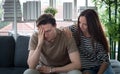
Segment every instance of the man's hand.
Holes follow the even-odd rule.
[[[48,74],[52,72],[52,71],[51,67],[45,66],[41,66],[43,67],[39,67],[36,69],[42,73],[47,73]]]
[[[38,46],[43,44],[44,40],[44,31],[41,26],[39,27],[38,28]]]

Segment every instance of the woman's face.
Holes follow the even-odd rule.
[[[86,18],[85,16],[80,16],[79,21],[79,26],[81,30],[83,33],[88,32],[88,28]]]

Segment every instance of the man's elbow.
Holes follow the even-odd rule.
[[[79,64],[78,69],[81,70],[81,65],[80,66]]]
[[[27,62],[30,69],[35,69],[36,67],[36,65],[35,65],[31,62],[28,60]]]
[[[76,69],[82,70],[81,69],[81,63],[75,63],[75,65]]]
[[[82,66],[81,67],[81,63],[78,68],[79,69],[81,70]]]

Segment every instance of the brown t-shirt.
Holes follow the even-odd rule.
[[[71,53],[79,50],[77,48],[74,40],[73,37],[70,37],[66,36],[65,32],[60,30],[56,29],[57,31],[57,35],[55,39],[51,44],[46,44],[44,41],[44,45],[43,43],[40,59],[40,64],[42,64],[48,66],[58,67],[59,66],[63,66],[71,62],[69,57],[69,53]],[[36,47],[38,42],[38,33],[36,32],[31,36],[29,44],[29,49],[27,50],[35,50]]]

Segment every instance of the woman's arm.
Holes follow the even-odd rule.
[[[100,70],[99,68],[98,74],[104,74],[105,71],[108,67],[108,63],[104,62],[103,62],[100,67]]]

